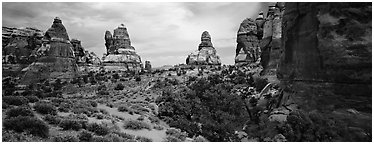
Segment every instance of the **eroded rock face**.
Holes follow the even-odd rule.
[[[186,60],[186,64],[191,65],[221,65],[221,62],[219,57],[217,54],[215,49],[212,44],[211,39],[209,32],[205,31],[202,34],[201,38],[201,42],[198,47],[198,50],[194,52],[193,52],[189,55],[188,56]]]
[[[318,109],[323,110],[333,110],[337,108],[353,108],[360,111],[371,111],[371,30],[371,3],[286,3],[284,15],[282,22],[282,43],[281,48],[282,52],[280,66],[277,71],[279,79],[288,87],[286,92],[293,96],[295,100],[303,109],[308,110]]]
[[[63,25],[61,20],[57,17],[56,17],[50,29],[48,29],[43,38],[43,42],[42,46],[38,50],[39,57],[36,62],[33,63],[25,69],[26,73],[22,81],[22,83],[26,84],[36,82],[40,80],[51,79],[69,79],[75,77],[77,74],[77,67],[76,63],[72,44],[70,42],[69,37],[64,26]]]
[[[108,31],[105,32],[105,45],[107,49],[107,54],[103,59],[103,63],[107,70],[114,71],[112,70],[118,71],[116,70],[125,71],[139,71],[143,68],[140,56],[135,52],[135,49],[131,44],[130,38],[126,28],[124,24],[121,24],[116,30],[115,28],[113,35]]]
[[[262,21],[260,17],[257,22],[256,24],[256,21],[250,18],[246,18],[240,25],[239,29],[237,33],[237,44],[236,51],[235,64],[240,66],[249,64],[254,63],[260,60],[261,52],[259,45],[259,37],[258,32],[257,23],[261,25]]]
[[[42,31],[37,29],[28,27],[24,28],[16,28],[2,27],[2,42],[3,62],[4,64],[8,63],[13,64],[29,64],[36,60],[35,55],[36,50],[40,47],[42,43],[43,33]]]
[[[278,81],[276,77],[276,72],[280,62],[280,54],[282,28],[282,19],[284,11],[284,3],[280,3],[278,2],[273,6],[269,6],[268,15],[267,13],[266,21],[263,26],[263,33],[264,33],[260,43],[261,51],[262,51],[261,58],[261,64],[264,69],[262,73],[263,77],[267,77],[269,81],[273,83],[277,83]]]

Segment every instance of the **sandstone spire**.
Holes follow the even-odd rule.
[[[198,51],[196,51],[187,56],[186,63],[189,65],[220,65],[221,63],[219,56],[216,53],[216,51],[212,44],[211,39],[209,32],[205,31],[204,31],[201,36],[201,42],[198,47]]]

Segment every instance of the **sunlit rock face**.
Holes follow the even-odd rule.
[[[324,110],[333,110],[339,108],[353,108],[360,111],[371,112],[371,37],[372,33],[371,22],[371,3],[286,3],[282,24],[281,58],[280,65],[277,71],[278,78],[288,87],[285,92],[293,96],[295,100],[303,108],[309,110],[317,109]]]
[[[105,32],[105,45],[107,50],[107,54],[102,61],[107,70],[134,71],[140,71],[142,68],[142,64],[140,56],[135,52],[135,49],[131,44],[130,38],[126,28],[124,24],[122,24],[117,28],[115,29],[113,35],[108,31]]]
[[[30,83],[35,82],[40,80],[51,79],[69,79],[75,77],[77,74],[77,67],[76,63],[72,44],[70,42],[68,34],[61,20],[57,16],[53,22],[52,26],[46,32],[43,38],[43,43],[41,47],[37,50],[38,58],[36,61],[23,70],[26,72],[24,77],[22,83]]]
[[[201,42],[198,47],[198,50],[194,52],[193,52],[189,55],[188,56],[186,60],[186,64],[191,65],[221,65],[221,62],[219,57],[216,52],[216,50],[213,46],[209,32],[205,31],[202,34],[201,38]]]
[[[254,63],[260,60],[261,51],[259,45],[258,30],[256,21],[250,18],[246,18],[240,25],[239,29],[237,33],[237,43],[235,60],[235,64],[238,65],[245,65],[249,64]]]

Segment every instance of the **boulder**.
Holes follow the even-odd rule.
[[[61,20],[57,17],[56,17],[50,29],[48,29],[43,38],[43,42],[42,47],[38,50],[41,54],[39,58],[22,71],[26,72],[21,82],[24,84],[28,84],[40,81],[40,80],[53,79],[62,79],[67,80],[73,78],[77,75],[77,66],[75,60],[73,48],[72,44],[70,43],[68,35],[64,26],[63,25]]]
[[[139,71],[143,68],[141,60],[141,58],[135,51],[135,49],[131,44],[130,38],[126,28],[124,24],[122,24],[117,28],[115,29],[113,35],[108,31],[105,32],[105,44],[107,51],[106,55],[103,57],[103,61],[104,66],[107,70],[114,71],[120,70],[121,71]]]
[[[187,65],[221,65],[221,62],[219,57],[216,52],[216,50],[213,46],[209,32],[205,31],[202,34],[201,38],[201,42],[198,47],[198,50],[194,52],[193,52],[187,57],[186,62]]]

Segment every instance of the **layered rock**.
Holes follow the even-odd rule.
[[[266,21],[263,26],[263,33],[264,33],[260,43],[261,51],[262,51],[261,58],[261,64],[264,69],[262,73],[263,76],[268,78],[271,82],[279,82],[276,78],[276,71],[280,62],[280,54],[282,27],[282,19],[284,11],[284,3],[280,3],[278,2],[273,6],[269,6],[269,8],[267,16],[265,20]]]
[[[335,116],[343,115],[340,110],[354,109],[363,112],[371,113],[371,84],[371,65],[371,30],[371,3],[286,3],[286,7],[282,21],[282,31],[281,58],[280,65],[277,71],[280,80],[285,88],[283,104],[287,105],[287,98],[292,97],[294,103],[298,104],[300,108],[309,111],[317,109],[321,111],[330,112]],[[366,122],[367,126],[361,126],[353,124],[350,127],[360,127],[371,132],[371,125],[370,121]],[[355,121],[360,121],[361,117],[356,117],[351,117],[345,116],[345,119],[351,119]]]
[[[69,37],[63,24],[61,20],[57,16],[53,22],[52,26],[46,32],[43,38],[43,45],[39,48],[37,53],[41,56],[33,63],[25,69],[26,73],[22,81],[25,84],[40,81],[38,80],[53,79],[69,79],[75,77],[77,73],[77,67],[76,63],[72,44],[70,42]]]
[[[41,40],[43,36],[43,32],[40,30],[33,28],[28,27],[24,28],[16,28],[2,27],[2,41],[3,63],[20,64],[29,64],[35,61],[35,51],[41,46],[42,42]]]
[[[201,42],[198,47],[198,50],[194,52],[193,52],[189,55],[188,56],[186,60],[186,64],[191,65],[221,65],[221,62],[219,57],[216,52],[216,50],[213,46],[212,41],[211,43],[211,38],[210,34],[206,31],[205,30],[202,34],[201,38]]]
[[[259,37],[260,33],[258,33],[258,28],[257,24],[261,25],[263,24],[263,20],[260,16],[256,21],[250,18],[245,19],[240,25],[239,29],[237,33],[237,43],[235,60],[235,64],[240,66],[258,62],[260,59],[261,51],[259,45]]]
[[[113,35],[108,31],[105,32],[105,44],[107,51],[106,55],[103,58],[103,63],[107,70],[111,70],[132,71],[140,71],[142,68],[142,64],[140,56],[135,52],[135,48],[131,45],[131,43],[127,29],[124,24],[122,24],[117,28],[115,29]]]

